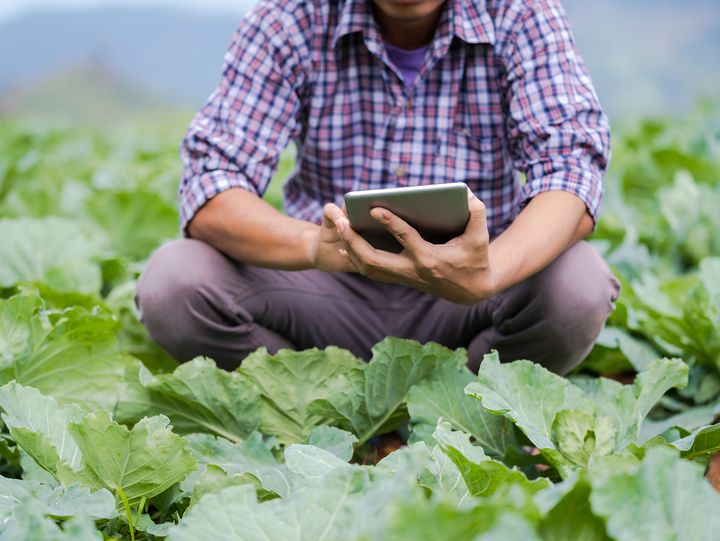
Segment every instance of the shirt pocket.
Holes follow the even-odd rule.
[[[438,171],[441,176],[445,176],[450,181],[473,183],[484,183],[492,181],[503,175],[505,171],[504,148],[504,140],[500,137],[475,136],[466,129],[452,129],[439,134],[436,150],[437,163],[446,172]]]

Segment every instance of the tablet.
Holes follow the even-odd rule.
[[[467,187],[464,183],[454,183],[348,192],[344,198],[351,227],[370,243],[375,248],[395,253],[401,252],[403,248],[392,235],[370,215],[370,209],[377,207],[384,208],[394,213],[416,229],[426,241],[436,244],[442,244],[463,233],[469,219]]]

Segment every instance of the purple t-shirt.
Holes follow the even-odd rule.
[[[411,87],[418,74],[425,57],[427,51],[430,45],[429,44],[420,48],[411,50],[401,49],[385,42],[386,51],[390,60],[400,71],[406,86]]]

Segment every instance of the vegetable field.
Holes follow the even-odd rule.
[[[152,344],[138,320],[133,301],[135,281],[151,251],[177,234],[176,190],[179,174],[177,148],[186,120],[110,129],[81,129],[6,118],[0,126],[0,540],[331,541],[601,541],[720,540],[720,497],[709,480],[718,475],[712,458],[720,446],[720,260],[720,108],[704,104],[685,119],[645,121],[615,128],[613,165],[607,177],[603,220],[593,240],[623,283],[622,295],[594,350],[575,373],[565,379],[525,360],[502,364],[490,353],[476,375],[465,369],[466,352],[391,338],[378,342],[368,363],[338,348],[269,354],[261,349],[250,355],[236,372],[220,371],[211,359],[197,359],[180,366]],[[287,155],[267,197],[280,206],[280,181],[292,168],[292,155]]]

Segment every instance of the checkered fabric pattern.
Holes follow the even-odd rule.
[[[446,0],[435,36],[413,86],[407,87],[388,57],[368,0],[262,0],[241,22],[226,56],[222,81],[192,122],[180,150],[185,166],[180,192],[182,229],[209,199],[230,188],[242,188],[262,196],[276,168],[280,153],[292,141],[298,146],[296,169],[284,186],[285,210],[291,216],[319,224],[325,202],[341,203],[346,191],[464,181],[486,205],[491,237],[502,232],[531,198],[548,190],[562,190],[578,195],[596,220],[603,191],[602,177],[609,159],[609,127],[558,0]],[[526,174],[522,184],[518,171]]]

